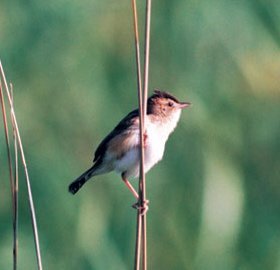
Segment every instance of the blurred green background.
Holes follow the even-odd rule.
[[[208,1],[164,0],[152,2],[150,81],[150,94],[153,88],[167,89],[179,98],[193,103],[192,108],[183,112],[179,125],[168,141],[164,159],[147,176],[147,195],[150,201],[148,216],[148,269],[229,270],[280,270],[280,31],[280,0],[218,0]],[[136,213],[131,207],[135,201],[116,174],[100,176],[90,182],[74,197],[67,192],[68,184],[91,165],[94,150],[102,139],[122,117],[137,106],[136,72],[131,5],[130,1],[2,0],[0,4],[0,56],[8,78],[14,85],[15,106],[28,163],[37,215],[44,269],[97,269],[133,269]],[[0,120],[0,169],[1,173],[0,196],[0,269],[12,269],[12,237],[11,202],[2,120]],[[21,171],[20,188],[19,269],[37,269],[24,176]],[[144,1],[138,1],[140,24],[143,25]]]

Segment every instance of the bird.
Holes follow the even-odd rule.
[[[69,185],[69,193],[76,194],[85,183],[93,177],[114,171],[121,175],[122,180],[138,201],[139,195],[130,182],[128,178],[136,178],[139,176],[140,156],[140,139],[139,116],[139,109],[135,109],[125,116],[109,134],[101,141],[94,154],[93,165]],[[147,99],[147,111],[145,119],[144,142],[144,171],[147,172],[163,158],[166,143],[170,134],[173,132],[176,127],[180,117],[182,109],[189,107],[192,103],[188,102],[181,102],[174,96],[166,91],[158,90],[154,90],[153,94]],[[145,204],[149,203],[146,200]]]

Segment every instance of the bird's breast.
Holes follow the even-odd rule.
[[[165,145],[169,135],[173,130],[168,129],[164,126],[157,123],[150,122],[148,118],[146,123],[145,140],[145,172],[147,172],[158,162],[162,159],[164,153]],[[117,172],[121,173],[125,172],[127,177],[139,177],[139,164],[140,160],[139,147],[139,139],[137,144],[133,144],[134,146],[128,149],[123,156],[115,161],[114,167]],[[133,134],[135,141],[139,138],[139,130]]]
[[[147,125],[147,134],[145,152],[145,168],[146,166],[148,171],[154,164],[155,164],[162,159],[164,153],[165,145],[168,135],[163,132],[156,125],[150,124],[151,125]]]

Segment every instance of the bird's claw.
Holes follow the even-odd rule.
[[[142,206],[140,202],[141,201],[139,201],[132,205],[133,208],[139,210],[141,215],[145,215],[147,212],[149,208],[148,206],[149,202],[149,200],[144,200]]]

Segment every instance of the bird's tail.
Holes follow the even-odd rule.
[[[79,190],[91,177],[95,175],[95,167],[93,166],[90,168],[81,175],[69,185],[68,189],[70,193],[74,194],[79,191]]]

